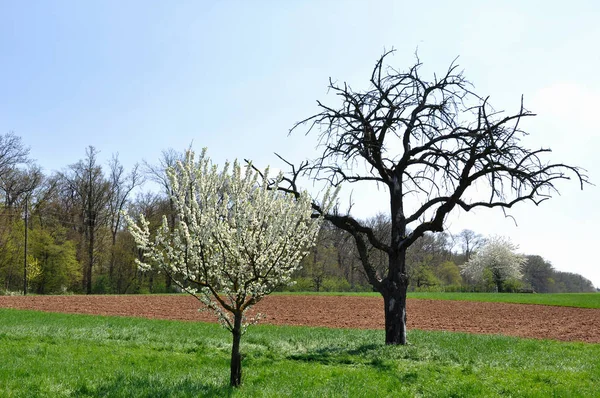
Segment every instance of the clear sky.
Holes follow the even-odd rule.
[[[384,49],[398,49],[390,61],[399,69],[411,66],[416,48],[426,73],[443,72],[455,56],[479,95],[490,95],[495,108],[516,111],[523,93],[526,107],[539,115],[526,123],[529,146],[553,148],[551,159],[587,168],[591,181],[600,185],[600,129],[597,122],[600,106],[600,2],[596,1],[387,1],[56,1],[0,1],[0,133],[15,131],[31,148],[32,155],[46,171],[60,170],[84,157],[86,145],[94,145],[104,163],[117,151],[127,168],[144,159],[153,163],[168,146],[183,151],[192,141],[195,148],[208,147],[210,156],[217,162],[237,158],[251,158],[258,164],[282,167],[272,152],[277,152],[295,161],[314,155],[315,136],[286,135],[293,123],[316,112],[316,100],[334,101],[325,88],[329,77],[350,83],[355,89],[366,88],[370,70]],[[518,226],[492,209],[457,215],[447,220],[451,233],[468,227],[480,233],[508,235],[524,253],[542,255],[558,269],[580,273],[600,287],[600,263],[596,245],[600,243],[600,187],[588,185],[582,193],[574,181],[559,184],[561,194],[537,208],[527,204],[513,210]],[[365,218],[386,209],[386,193],[362,186],[354,191],[354,215]]]

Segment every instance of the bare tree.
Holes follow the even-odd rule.
[[[169,199],[173,193],[172,189],[169,184],[169,180],[166,176],[166,170],[175,167],[178,161],[183,161],[185,158],[185,154],[177,151],[171,148],[163,150],[158,164],[151,164],[146,161],[143,162],[144,172],[149,180],[158,184]],[[173,214],[175,213],[173,204],[171,204]],[[171,225],[174,224],[174,219],[169,221],[171,221]]]
[[[8,170],[19,164],[23,164],[28,162],[29,148],[22,143],[22,139],[10,132],[0,136],[0,177]]]
[[[475,251],[485,243],[485,239],[479,234],[469,229],[464,229],[458,234],[457,238],[465,256],[465,260],[467,263],[470,259],[474,251]]]
[[[29,168],[23,169],[14,167],[6,170],[0,175],[0,190],[3,191],[5,198],[5,207],[9,209],[13,208],[18,201],[24,196],[29,194],[41,184],[43,179],[43,175],[39,167],[35,165],[29,165]]]
[[[175,226],[176,216],[175,206],[172,198],[173,192],[165,172],[170,168],[175,168],[178,161],[183,161],[185,158],[185,154],[170,148],[161,152],[161,157],[158,164],[151,164],[146,161],[143,162],[144,172],[148,179],[158,184],[161,188],[168,199],[169,203],[169,211],[168,215],[169,227],[173,232]],[[171,283],[172,281],[169,275],[165,273],[165,281],[167,290],[171,289]]]
[[[31,214],[37,216],[39,224],[42,229],[45,228],[48,219],[52,220],[56,220],[57,215],[60,215],[60,212],[55,210],[58,205],[58,193],[61,181],[61,176],[58,174],[54,174],[49,176],[42,176],[40,183],[33,195],[33,199],[31,205]]]
[[[21,169],[16,166],[8,167],[0,174],[0,190],[4,191],[5,201],[4,205],[5,209],[5,214],[8,215],[8,223],[11,224],[16,214],[14,211],[16,206],[24,210],[24,238],[23,245],[24,249],[23,260],[23,294],[27,295],[27,267],[28,229],[29,201],[35,189],[39,187],[43,179],[41,171],[37,166],[30,164],[27,169]],[[4,239],[0,235],[0,241],[5,244]],[[4,228],[0,228],[0,232],[4,232]]]
[[[97,243],[97,233],[100,227],[106,223],[106,207],[110,198],[110,182],[105,178],[101,167],[97,162],[97,156],[98,152],[92,145],[86,148],[86,158],[70,166],[68,171],[62,174],[68,192],[67,196],[72,198],[77,205],[80,215],[80,222],[87,246],[87,261],[83,274],[83,289],[90,295],[92,291],[92,270],[96,261],[95,254]]]
[[[8,133],[0,136],[0,190],[3,194],[4,204],[0,217],[0,247],[5,251],[10,235],[6,233],[12,228],[12,224],[20,209],[16,209],[18,202],[25,204],[25,223],[24,240],[23,244],[25,249],[24,257],[24,294],[27,294],[27,286],[26,282],[27,274],[26,252],[27,248],[27,206],[28,198],[37,186],[41,183],[42,177],[39,167],[32,165],[28,158],[29,152],[29,148],[25,147],[20,138],[12,133]],[[13,264],[10,265],[8,276],[5,282],[8,288],[12,275]],[[22,168],[19,166],[27,164],[29,168]],[[5,215],[7,219],[3,219]]]
[[[329,89],[340,102],[335,106],[317,102],[320,112],[297,123],[291,131],[307,126],[307,133],[317,129],[322,152],[318,158],[292,168],[287,190],[298,193],[297,180],[301,174],[324,180],[335,187],[343,183],[371,182],[384,186],[389,194],[391,226],[390,238],[387,242],[378,238],[373,229],[348,214],[322,211],[318,203],[314,202],[314,209],[336,226],[353,235],[368,281],[383,295],[385,310],[385,340],[387,344],[406,344],[406,293],[409,282],[406,259],[407,249],[427,232],[443,232],[446,216],[457,208],[467,211],[477,208],[499,208],[505,211],[520,202],[531,202],[538,205],[556,191],[555,182],[574,176],[583,188],[588,178],[580,168],[543,160],[549,149],[529,150],[522,145],[521,139],[526,133],[520,127],[522,120],[534,115],[521,105],[515,114],[507,115],[494,111],[487,99],[473,93],[471,85],[453,62],[443,75],[427,80],[421,77],[419,60],[405,73],[384,65],[391,52],[386,52],[376,63],[371,75],[369,88],[365,91],[355,91],[345,83],[339,84],[330,79]],[[380,277],[369,258],[367,242],[389,259],[386,274]]]
[[[28,154],[29,156],[29,148],[24,145],[21,138],[11,132],[0,136],[0,191],[2,191],[6,213],[12,221],[14,215],[12,208],[19,197],[29,189],[29,182],[24,182],[24,177],[28,177],[33,176],[34,169],[40,172],[36,167],[31,168],[32,173],[28,174],[17,166],[29,163]]]
[[[131,172],[127,175],[123,166],[118,159],[118,153],[111,158],[109,165],[110,171],[109,178],[110,188],[108,201],[109,219],[111,238],[111,253],[109,267],[109,279],[114,286],[113,280],[115,265],[115,253],[118,233],[121,228],[122,222],[122,211],[127,203],[129,196],[134,189],[142,184],[143,180],[139,170],[138,164],[135,164]]]

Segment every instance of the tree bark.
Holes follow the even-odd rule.
[[[388,282],[382,288],[382,293],[384,300],[385,328],[385,343],[391,345],[403,345],[407,344],[406,331],[407,331],[406,322],[407,318],[406,313],[406,298],[408,283],[408,277],[403,277],[397,282]]]
[[[237,311],[234,315],[234,327],[232,331],[233,339],[231,358],[230,371],[230,386],[237,387],[241,385],[242,372],[241,359],[240,349],[240,345],[242,330],[241,324],[242,322],[242,313]]]
[[[401,178],[395,177],[390,188],[391,226],[391,241],[389,257],[388,275],[381,285],[380,289],[384,299],[385,328],[386,336],[386,344],[395,345],[404,345],[407,343],[406,334],[406,297],[409,280],[406,268],[406,249],[403,245],[406,234],[406,222],[402,200],[402,189]]]

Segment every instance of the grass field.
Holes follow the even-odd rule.
[[[382,331],[263,326],[251,327],[241,343],[244,356],[244,384],[238,391],[227,387],[230,337],[227,331],[213,324],[33,312],[1,309],[0,318],[0,397],[56,397],[115,396],[119,397],[266,396],[349,396],[353,397],[412,396],[444,397],[457,396],[600,396],[600,344],[569,343],[453,333],[409,331],[410,346],[384,347]]]
[[[568,293],[546,294],[506,293],[463,293],[425,292],[408,292],[408,298],[427,299],[468,301],[491,302],[532,304],[575,307],[584,308],[600,308],[600,293]],[[276,294],[325,295],[347,295],[371,297],[380,297],[380,293],[368,292],[362,292],[358,293],[350,292],[321,292],[317,293],[311,292],[282,292]]]
[[[533,304],[574,307],[585,308],[600,308],[600,293],[568,293],[546,294],[508,293],[409,293],[408,297],[426,299],[455,300],[492,302],[512,303]]]

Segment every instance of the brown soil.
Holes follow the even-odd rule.
[[[600,309],[589,309],[535,305],[413,299],[408,299],[408,328],[427,330],[440,330],[487,334],[498,334],[524,337],[600,343]],[[161,296],[140,295],[136,296],[38,296],[16,297],[0,296],[0,307],[58,312],[103,315],[134,316],[177,320],[214,322],[215,318],[211,313],[197,311],[201,305],[194,297],[181,295]],[[331,296],[292,296],[276,295],[267,297],[256,306],[256,310],[267,316],[262,322],[278,325],[299,325],[343,328],[384,329],[383,303],[381,298],[373,297]]]

